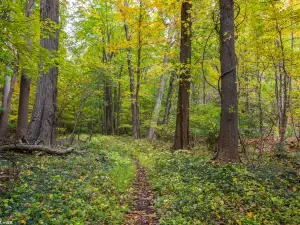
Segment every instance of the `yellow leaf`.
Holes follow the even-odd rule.
[[[247,215],[249,218],[254,218],[254,216],[252,212],[248,212]]]

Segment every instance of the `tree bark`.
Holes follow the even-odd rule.
[[[220,130],[218,151],[217,156],[217,160],[221,162],[240,162],[238,147],[238,112],[237,95],[236,72],[235,38],[234,33],[234,0],[220,0],[220,44],[221,80],[221,113]]]
[[[114,108],[113,99],[112,86],[112,82],[110,78],[105,77],[104,92],[104,134],[107,135],[114,135],[115,133],[114,126],[115,128],[114,121]]]
[[[25,69],[23,69],[21,73],[22,73],[21,77],[20,88],[19,104],[18,113],[18,119],[16,133],[16,139],[20,139],[26,136],[28,127],[28,113],[30,94],[30,79],[27,75]],[[35,0],[27,0],[26,3],[26,10],[25,14],[28,18],[32,16],[35,4]],[[29,48],[30,52],[32,49],[32,41],[28,38],[26,38]]]
[[[18,113],[18,117],[16,133],[16,137],[17,139],[21,139],[26,136],[27,131],[28,127],[28,110],[29,106],[30,88],[30,79],[28,76],[24,75],[22,75],[21,78],[20,89],[19,104]]]
[[[40,74],[38,81],[36,96],[34,107],[29,127],[27,136],[27,140],[31,143],[40,143],[42,142],[46,145],[51,145],[55,144],[56,140],[56,115],[57,93],[57,86],[58,68],[54,65],[50,70],[46,72],[42,70],[43,66],[46,62],[42,62],[40,66],[41,69]],[[47,24],[49,19],[58,25],[59,23],[59,0],[41,0],[40,5],[40,17],[42,22]],[[56,27],[52,27],[51,31],[42,29],[41,32],[50,35],[47,37],[41,35],[40,42],[41,47],[47,49],[51,54],[55,55],[58,49],[59,35],[59,29]],[[49,23],[47,27],[49,30]]]
[[[187,148],[189,145],[189,105],[190,89],[191,83],[190,85],[191,61],[191,38],[192,26],[191,15],[189,11],[191,10],[191,2],[183,2],[181,10],[181,33],[180,56],[180,63],[181,63],[179,84],[178,101],[177,112],[176,125],[176,129],[173,148],[175,150]]]

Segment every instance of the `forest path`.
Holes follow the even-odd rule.
[[[136,176],[133,187],[134,189],[133,195],[134,199],[134,205],[132,211],[126,214],[126,225],[153,225],[158,224],[158,219],[156,215],[156,210],[154,206],[154,195],[148,181],[148,174],[147,170],[140,165],[139,161],[135,159],[136,172]]]

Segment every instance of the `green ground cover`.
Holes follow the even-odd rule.
[[[160,220],[160,224],[287,224],[300,224],[300,202],[299,169],[296,156],[287,160],[276,160],[266,153],[263,160],[264,164],[257,166],[243,164],[237,165],[220,165],[211,160],[212,154],[203,150],[195,149],[172,154],[169,150],[169,144],[162,142],[149,142],[145,140],[136,140],[126,137],[109,137],[97,136],[86,146],[88,153],[85,157],[73,154],[64,157],[58,156],[42,156],[18,155],[18,164],[24,168],[19,180],[12,191],[2,196],[0,204],[0,218],[4,221],[10,219],[16,224],[124,224],[124,214],[129,210],[131,202],[130,196],[132,183],[135,175],[135,170],[132,158],[137,158],[149,171],[150,183],[156,192],[156,206]]]

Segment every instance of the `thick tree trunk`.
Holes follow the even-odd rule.
[[[166,72],[163,72],[165,73],[161,76],[159,89],[158,94],[156,99],[156,103],[153,111],[151,124],[150,129],[148,134],[148,138],[151,140],[156,139],[155,126],[157,126],[159,115],[161,105],[164,91],[166,75]],[[168,58],[165,54],[164,59],[164,68],[166,69],[168,65]]]
[[[20,84],[19,109],[18,107],[18,119],[16,133],[16,139],[20,139],[26,136],[28,127],[28,110],[29,106],[30,90],[30,80],[28,76],[26,74],[26,70],[23,69],[22,72]],[[27,0],[26,3],[26,10],[25,14],[28,18],[32,16],[35,4],[35,0]],[[29,46],[30,50],[32,50],[32,42],[31,40],[27,38],[27,42]]]
[[[28,129],[27,140],[32,143],[40,143],[42,142],[46,145],[51,145],[55,144],[56,138],[56,115],[57,93],[57,86],[58,68],[54,66],[48,72],[40,71],[41,76],[39,77],[38,82],[35,102],[30,124]],[[47,20],[51,19],[54,23],[59,24],[59,0],[41,0],[40,5],[40,14],[42,23],[47,23]],[[46,30],[40,31],[50,35],[47,37],[41,36],[40,41],[40,45],[54,55],[58,49],[59,31],[56,27],[52,27],[52,31]],[[43,64],[47,64],[45,62],[40,65],[40,68],[43,68]]]
[[[28,125],[28,110],[29,106],[30,90],[30,80],[28,76],[24,75],[21,76],[20,91],[19,101],[18,118],[16,134],[16,138],[19,139],[20,139],[26,136]]]
[[[191,2],[183,2],[181,12],[181,35],[180,56],[180,60],[181,64],[180,73],[179,87],[178,100],[177,112],[176,125],[176,129],[173,148],[174,150],[183,149],[189,146],[189,107],[190,87],[191,53],[191,40],[192,24],[190,12],[191,8]]]
[[[18,73],[18,66],[16,61],[14,71],[12,78],[8,76],[5,76],[5,83],[3,91],[2,108],[5,110],[0,113],[0,140],[4,140],[8,126],[9,117],[11,110],[12,96]],[[18,57],[16,60],[18,61]]]
[[[234,33],[234,0],[220,0],[220,51],[221,73],[221,117],[220,128],[219,145],[217,157],[217,160],[221,162],[240,162],[238,147],[238,110],[237,95],[236,72],[235,38]]]
[[[112,82],[110,78],[104,78],[106,79],[104,87],[104,134],[107,135],[114,135],[115,133],[114,126],[114,108],[113,99],[112,86]]]

